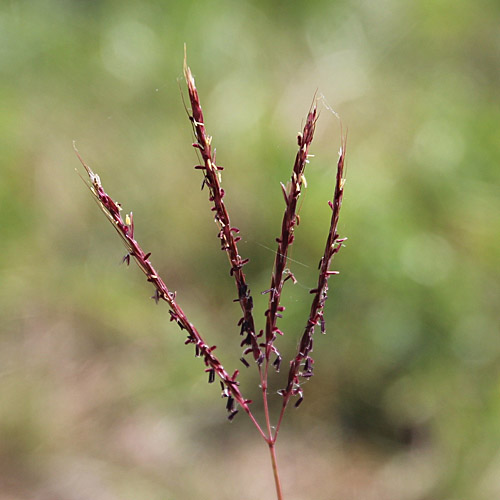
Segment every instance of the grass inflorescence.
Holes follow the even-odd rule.
[[[277,497],[281,500],[283,496],[276,458],[275,445],[286,408],[293,397],[297,407],[304,398],[301,382],[312,377],[314,361],[312,357],[314,333],[317,327],[325,334],[324,308],[327,297],[329,277],[339,273],[330,269],[333,258],[339,251],[345,239],[339,237],[338,224],[344,189],[344,168],[346,145],[346,137],[342,136],[332,201],[327,202],[332,212],[324,252],[320,259],[317,286],[310,291],[312,297],[310,309],[296,353],[290,363],[286,385],[279,393],[283,401],[276,425],[272,426],[268,403],[268,381],[270,365],[279,372],[283,359],[275,344],[276,338],[285,334],[276,324],[286,310],[281,304],[282,291],[286,280],[296,281],[287,267],[290,248],[294,241],[294,231],[300,220],[297,211],[298,201],[305,183],[305,170],[311,156],[309,152],[319,115],[315,99],[307,115],[303,129],[298,135],[298,149],[289,182],[281,185],[285,206],[280,233],[276,240],[277,245],[270,286],[268,290],[268,306],[265,312],[265,327],[257,332],[255,326],[252,296],[243,270],[248,261],[238,252],[239,229],[232,225],[224,199],[224,190],[221,186],[221,173],[223,168],[217,165],[211,136],[207,132],[200,100],[194,78],[184,59],[184,71],[190,106],[188,113],[195,140],[193,146],[199,154],[200,163],[194,167],[203,173],[203,187],[207,186],[222,250],[226,253],[234,280],[242,316],[238,323],[243,350],[242,363],[248,368],[253,360],[259,375],[263,401],[265,425],[260,424],[251,409],[251,400],[243,397],[238,379],[239,370],[229,375],[215,352],[216,346],[208,344],[178,304],[176,294],[169,289],[150,262],[151,254],[144,251],[134,237],[134,222],[132,212],[122,217],[122,208],[104,189],[99,178],[74,149],[90,179],[88,186],[96,201],[125,244],[127,253],[122,260],[129,265],[133,258],[155,290],[153,297],[157,303],[161,301],[168,303],[170,318],[186,335],[185,344],[193,345],[196,356],[203,359],[209,382],[213,383],[218,377],[230,421],[234,418],[240,408],[247,414],[269,447]]]

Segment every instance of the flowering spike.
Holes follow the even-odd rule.
[[[283,216],[280,235],[276,239],[278,246],[276,253],[274,268],[272,275],[270,289],[274,291],[269,297],[269,304],[266,313],[266,331],[265,356],[268,363],[272,350],[272,345],[275,339],[276,320],[281,317],[279,307],[284,280],[289,278],[285,274],[288,258],[288,251],[294,240],[294,229],[298,222],[297,211],[298,199],[302,190],[302,185],[305,181],[304,171],[307,163],[309,147],[313,139],[317,117],[317,107],[313,105],[308,114],[303,130],[298,134],[297,139],[299,148],[297,152],[290,181],[286,186],[281,182],[281,189],[285,200],[286,206]]]
[[[204,182],[208,187],[210,192],[209,198],[212,204],[211,210],[215,212],[215,219],[221,230],[222,249],[227,253],[230,263],[230,275],[234,277],[235,283],[238,289],[242,286],[246,286],[246,279],[241,267],[249,260],[242,260],[238,251],[237,244],[240,238],[233,236],[240,231],[231,225],[229,215],[223,199],[225,194],[221,186],[221,172],[224,168],[215,165],[216,151],[212,144],[212,138],[206,131],[204,118],[199,96],[193,76],[185,58],[184,63],[184,74],[188,89],[188,93],[191,110],[189,117],[192,124],[195,138],[194,146],[199,149],[202,160],[200,166],[203,166]],[[249,295],[240,296],[240,306],[248,326],[247,330],[249,335],[255,337],[255,329],[253,317],[253,303]]]

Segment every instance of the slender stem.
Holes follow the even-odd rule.
[[[267,382],[268,378],[268,363],[266,359],[266,363],[263,377],[261,377],[261,383],[263,400],[264,410],[265,417],[268,435],[268,442],[272,442],[272,434],[270,420],[268,400]]]
[[[274,441],[269,442],[269,447],[271,458],[273,473],[275,482],[277,497],[278,500],[283,500],[283,496],[281,484],[279,476],[277,462],[276,458],[275,445]]]
[[[288,400],[285,400],[282,405],[282,406],[274,434],[273,438],[274,442],[276,442],[278,434],[285,412]]]
[[[267,385],[268,371],[268,360],[265,360],[264,374],[260,366],[259,368],[259,374],[260,376],[265,417],[268,435],[269,436],[263,436],[268,445],[270,451],[273,473],[278,500],[283,500],[281,485],[277,463],[275,450],[276,436],[273,436],[271,428],[268,399]]]
[[[257,429],[260,434],[266,442],[268,442],[268,438],[255,418],[250,409],[246,410],[246,411],[249,417]]]

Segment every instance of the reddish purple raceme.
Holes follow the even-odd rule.
[[[188,320],[185,314],[176,301],[175,294],[169,290],[154,268],[149,259],[151,254],[144,252],[133,236],[134,228],[132,213],[128,214],[125,221],[121,218],[121,205],[113,200],[103,189],[100,179],[83,160],[75,148],[77,155],[88,174],[91,181],[89,188],[101,209],[116,230],[125,245],[127,253],[123,260],[128,263],[132,256],[146,277],[148,282],[152,283],[155,288],[154,298],[156,302],[163,300],[170,306],[170,320],[176,322],[180,329],[186,331],[187,337],[185,344],[194,344],[196,357],[202,357],[210,374],[209,381],[212,382],[217,374],[231,398],[239,404],[246,412],[250,414],[250,400],[244,398],[241,393],[236,378],[238,374],[237,370],[231,377],[225,370],[220,361],[213,353],[215,346],[209,347],[197,330]],[[230,413],[230,418],[234,417],[234,405],[227,409]]]
[[[328,202],[332,213],[325,249],[319,263],[318,281],[316,287],[309,292],[313,295],[309,313],[296,354],[290,363],[286,386],[278,392],[282,398],[282,406],[276,425],[272,427],[268,403],[268,374],[272,356],[274,368],[279,371],[282,359],[274,343],[278,335],[282,337],[283,333],[277,326],[277,320],[283,316],[285,309],[280,303],[284,283],[289,280],[296,284],[295,276],[288,269],[288,255],[295,236],[294,232],[300,221],[297,212],[298,201],[305,183],[305,171],[318,117],[317,107],[314,103],[309,111],[302,131],[298,136],[298,148],[290,180],[287,185],[281,184],[285,206],[272,274],[270,288],[264,293],[268,294],[268,306],[265,312],[265,328],[256,333],[253,311],[253,300],[242,268],[249,260],[240,256],[237,245],[240,231],[231,224],[228,211],[224,202],[224,191],[221,186],[221,167],[217,165],[211,136],[207,135],[204,117],[199,97],[191,71],[184,60],[184,71],[191,108],[188,112],[195,139],[193,145],[199,153],[200,163],[194,167],[203,173],[202,189],[207,186],[222,249],[226,253],[230,266],[229,271],[235,282],[237,297],[234,301],[239,303],[242,313],[238,325],[244,349],[241,361],[247,368],[251,366],[246,356],[251,354],[258,370],[263,400],[265,426],[260,425],[251,410],[250,405],[252,401],[244,397],[237,380],[238,369],[231,376],[224,368],[220,360],[214,353],[216,346],[209,346],[178,304],[175,292],[171,292],[156,271],[150,260],[151,253],[145,253],[134,237],[134,221],[132,213],[127,214],[124,221],[121,215],[121,205],[115,201],[104,191],[100,179],[75,151],[90,179],[88,186],[98,204],[125,244],[126,254],[122,261],[128,265],[133,258],[155,290],[153,297],[156,303],[163,301],[169,305],[170,321],[175,322],[186,335],[185,344],[194,346],[196,356],[203,358],[209,384],[219,378],[229,420],[236,416],[239,407],[245,411],[269,447],[278,500],[284,499],[277,465],[275,445],[286,408],[292,397],[296,397],[295,406],[299,406],[304,399],[300,380],[312,378],[314,361],[312,356],[314,333],[317,327],[325,334],[324,308],[327,296],[329,278],[339,272],[330,270],[331,262],[340,249],[345,239],[338,236],[338,222],[343,198],[346,140],[343,136],[338,162],[333,200]]]
[[[240,256],[237,246],[239,229],[232,226],[224,201],[224,192],[220,184],[220,173],[223,169],[215,164],[215,152],[212,148],[212,138],[206,132],[203,113],[192,73],[185,60],[184,65],[184,73],[187,84],[191,110],[190,119],[196,140],[193,146],[198,150],[204,165],[196,165],[196,169],[202,170],[204,174],[203,185],[208,187],[210,192],[209,200],[213,203],[212,210],[215,214],[215,221],[219,227],[218,237],[221,241],[221,250],[226,251],[230,264],[230,273],[234,278],[238,295],[237,300],[240,304],[243,315],[238,325],[240,329],[240,335],[245,336],[241,344],[243,346],[248,346],[244,353],[252,353],[255,361],[260,365],[265,358],[259,347],[253,319],[253,300],[242,268],[249,261]]]
[[[303,132],[298,134],[298,143],[299,149],[296,156],[291,178],[287,186],[281,184],[286,206],[282,221],[281,234],[277,239],[278,247],[276,252],[274,268],[271,279],[271,286],[269,290],[269,305],[266,312],[265,347],[266,362],[268,362],[272,353],[276,354],[275,367],[279,369],[281,362],[281,356],[273,344],[276,338],[276,334],[283,335],[276,325],[277,319],[283,316],[279,313],[284,312],[284,307],[279,304],[284,283],[289,276],[284,277],[288,259],[288,251],[294,240],[294,228],[299,222],[297,211],[297,205],[305,179],[304,174],[308,159],[309,147],[313,139],[316,123],[318,117],[317,108],[313,105],[307,116]]]

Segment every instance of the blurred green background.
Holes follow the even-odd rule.
[[[339,231],[349,238],[334,267],[342,273],[332,279],[326,313],[329,334],[317,337],[314,352],[316,376],[304,386],[306,399],[299,410],[288,412],[277,447],[286,499],[486,500],[500,498],[499,164],[500,156],[500,4],[496,1],[406,0],[273,1],[3,0],[0,4],[0,237],[0,500],[104,500],[273,499],[274,491],[267,449],[244,414],[229,425],[217,385],[207,386],[202,363],[183,344],[184,338],[168,320],[167,308],[148,299],[153,292],[137,268],[119,265],[124,249],[75,172],[81,169],[71,142],[100,176],[106,190],[135,215],[136,235],[192,320],[217,349],[228,371],[239,367],[238,309],[225,255],[220,250],[206,192],[201,192],[190,126],[181,101],[183,44],[197,82],[209,132],[213,135],[232,222],[242,230],[241,254],[251,262],[244,268],[255,299],[257,324],[262,325],[274,248],[284,206],[278,182],[288,180],[296,149],[296,137],[316,90],[339,115],[349,132],[346,193]],[[283,299],[287,309],[278,346],[287,360],[294,351],[306,317],[326,233],[341,124],[321,101],[320,117],[290,267],[299,283],[288,285]],[[258,382],[254,368],[242,372],[242,390],[260,414]],[[273,382],[273,390],[282,386],[285,369]]]

